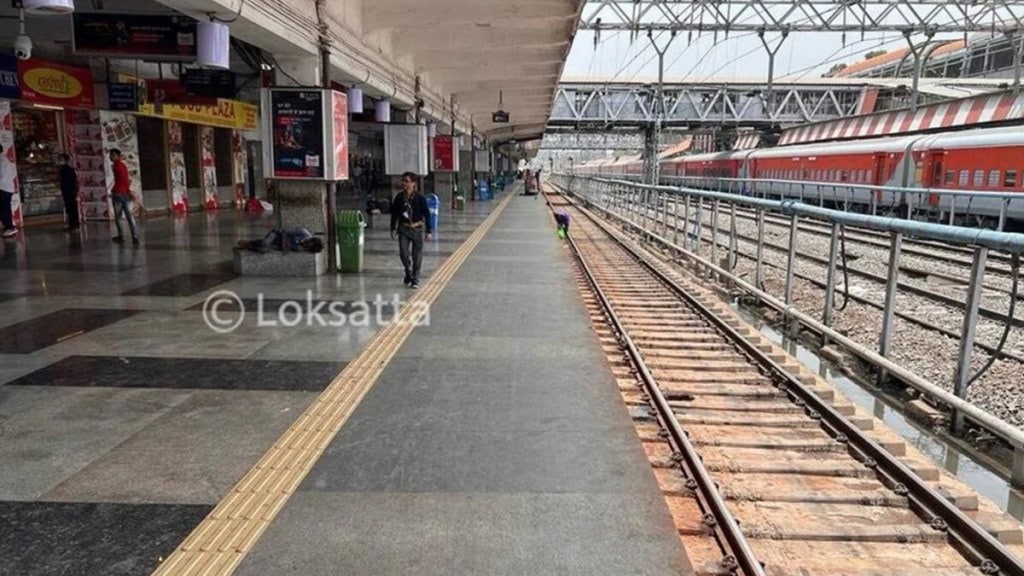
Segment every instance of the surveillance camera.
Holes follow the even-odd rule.
[[[14,45],[14,55],[20,60],[26,60],[32,57],[32,48],[33,48],[31,39],[25,35],[20,35],[15,38]]]

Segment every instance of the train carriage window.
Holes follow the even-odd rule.
[[[955,178],[955,170],[947,170],[945,174],[945,179],[944,181],[945,185],[950,186],[954,184]]]
[[[975,170],[973,174],[973,186],[978,187],[983,186],[984,182],[984,170]]]
[[[995,188],[999,186],[1000,176],[1000,170],[990,170],[988,177],[988,187]]]
[[[1017,172],[1014,170],[1006,170],[1003,181],[1003,186],[1007,188],[1012,188],[1016,186],[1017,178]]]
[[[968,185],[969,177],[969,172],[966,170],[961,170],[959,175],[959,179],[958,183],[960,187],[965,187]]]

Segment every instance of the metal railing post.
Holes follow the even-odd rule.
[[[987,263],[988,247],[979,247],[975,249],[961,335],[957,366],[954,384],[954,394],[961,399],[966,399],[969,384],[975,336],[978,320],[983,288],[983,280]],[[961,433],[965,424],[963,414],[953,410],[952,427],[954,433]]]
[[[720,266],[717,256],[718,254],[718,240],[719,218],[720,200],[714,199],[712,207],[712,231],[711,240],[712,244],[711,249],[711,262],[716,266]],[[714,278],[718,278],[717,274],[713,274]]]
[[[825,300],[823,314],[823,324],[828,327],[832,328],[832,318],[835,296],[836,277],[839,246],[840,225],[837,223],[833,223],[832,227],[829,256],[827,268],[826,279]],[[828,346],[829,342],[827,336],[823,336],[823,346]]]
[[[789,250],[787,264],[785,287],[784,301],[787,306],[792,305],[792,294],[794,278],[794,273],[797,250],[798,230],[798,223],[799,219],[798,215],[793,214],[791,218]]]
[[[763,291],[764,280],[763,273],[764,240],[765,226],[765,213],[764,209],[758,208],[756,212],[757,216],[757,243],[756,254],[755,277],[755,287]]]
[[[893,324],[895,313],[896,299],[899,277],[899,267],[901,255],[903,237],[902,233],[894,232],[891,236],[891,241],[888,276],[886,288],[886,295],[883,316],[879,354],[886,359],[890,357]],[[882,370],[879,375],[879,385],[883,384],[888,377],[886,371]]]

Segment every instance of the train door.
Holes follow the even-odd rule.
[[[941,188],[943,184],[944,162],[945,151],[941,149],[936,150],[930,150],[926,153],[924,165],[923,184],[925,188]],[[939,202],[939,194],[929,193],[929,204],[933,206],[937,206]]]
[[[888,176],[887,169],[887,155],[884,153],[874,153],[873,185],[880,186],[885,184]],[[882,190],[879,189],[874,191],[876,203],[882,201]]]

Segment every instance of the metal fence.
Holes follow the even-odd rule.
[[[552,182],[584,202],[588,207],[669,249],[691,265],[699,276],[724,282],[757,298],[762,303],[823,336],[824,344],[836,343],[879,369],[881,382],[892,376],[951,408],[953,431],[962,432],[968,419],[1008,443],[1015,451],[1010,481],[1017,486],[1024,486],[1024,431],[964,400],[972,379],[971,368],[984,277],[991,252],[1001,254],[1013,264],[1012,271],[1019,274],[1019,259],[1024,250],[1024,235],[832,210],[790,199],[776,200],[689,188],[645,185],[618,179],[556,174]],[[965,300],[953,394],[890,360],[897,312],[896,297],[900,279],[900,264],[906,239],[939,243],[943,246],[961,248],[971,254],[969,284]],[[833,329],[841,241],[847,228],[884,234],[888,244],[888,269],[878,351],[869,349]],[[793,291],[802,224],[813,224],[829,227],[829,254],[825,261],[824,306],[820,318],[800,310],[794,305]],[[782,295],[767,293],[764,282],[766,218],[784,218],[790,231],[784,271],[784,286]],[[756,247],[753,283],[735,273],[738,251],[737,210],[756,221]],[[729,215],[729,227],[720,224],[723,215]],[[1016,287],[1010,293],[1011,302],[1016,298]]]

